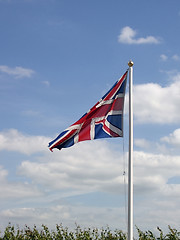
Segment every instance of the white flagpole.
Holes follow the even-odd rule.
[[[134,63],[130,60],[128,63],[129,69],[129,157],[128,176],[128,240],[133,240],[133,90],[133,66]]]

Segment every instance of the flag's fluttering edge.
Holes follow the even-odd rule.
[[[87,140],[90,140],[102,138],[119,137],[123,137],[123,116],[124,100],[127,77],[128,70],[114,85],[103,97],[100,101],[99,101],[85,114],[76,122],[66,129],[55,139],[49,143],[49,149],[52,151],[53,148],[58,148],[58,149],[70,147],[76,143]]]

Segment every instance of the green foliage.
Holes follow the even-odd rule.
[[[140,229],[136,227],[136,228],[138,232],[139,238],[139,240],[180,240],[180,231],[179,233],[176,229],[172,229],[169,225],[168,227],[169,229],[169,233],[165,234],[163,233],[162,228],[161,230],[158,226],[157,229],[159,231],[159,235],[158,237],[154,237],[156,236],[150,231],[149,230],[144,232],[140,230]]]
[[[74,231],[69,231],[68,228],[64,228],[60,223],[60,225],[56,225],[56,229],[54,231],[50,231],[46,225],[42,225],[39,231],[35,225],[31,228],[25,225],[24,229],[19,229],[19,227],[16,228],[9,223],[5,230],[3,234],[0,232],[2,236],[0,240],[127,240],[127,235],[120,230],[110,231],[109,227],[100,229],[94,228],[82,229],[77,225]],[[156,236],[149,230],[144,232],[137,227],[136,227],[138,234],[138,239],[141,240],[180,240],[180,232],[168,226],[169,230],[168,234],[164,234],[162,230],[158,226],[157,229],[160,235]]]

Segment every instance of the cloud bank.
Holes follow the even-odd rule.
[[[14,151],[22,153],[28,155],[39,152],[41,152],[45,151],[48,145],[48,143],[50,140],[51,139],[43,136],[37,136],[23,135],[22,133],[15,129],[8,129],[8,130],[0,132],[0,150]]]
[[[156,123],[160,124],[179,123],[180,121],[179,107],[180,105],[180,75],[179,73],[171,78],[170,84],[164,87],[156,83],[150,83],[144,84],[134,85],[134,97],[133,95],[134,103],[134,111],[135,121],[139,123]],[[128,96],[127,98],[127,105],[128,103]],[[127,107],[126,105],[126,109],[128,109]]]
[[[0,188],[5,194],[6,198],[10,197],[21,196],[21,202],[28,198],[30,203],[25,207],[20,205],[16,207],[2,209],[0,212],[1,219],[6,219],[17,224],[31,224],[33,223],[40,224],[44,223],[50,226],[63,222],[69,226],[74,226],[75,222],[83,226],[102,226],[107,224],[107,218],[109,223],[116,227],[118,220],[125,219],[125,213],[122,201],[118,205],[102,207],[94,206],[86,206],[82,199],[78,201],[72,200],[80,194],[84,196],[91,193],[101,192],[123,197],[125,193],[123,188],[127,186],[127,177],[125,173],[125,184],[123,174],[124,168],[123,155],[111,147],[113,146],[105,141],[97,141],[80,143],[73,147],[52,153],[45,154],[34,161],[30,161],[26,160],[22,161],[18,169],[18,175],[29,179],[33,184],[29,184],[27,189],[25,184],[7,182],[7,171],[1,167],[0,174],[1,178]],[[180,162],[180,157],[160,154],[146,153],[142,151],[134,151],[134,196],[136,200],[134,204],[135,210],[135,224],[140,227],[147,225],[151,229],[159,224],[166,224],[166,215],[168,210],[168,224],[174,223],[174,215],[178,208],[180,193],[180,185],[175,183],[173,184],[168,184],[168,179],[179,174]],[[142,214],[146,211],[146,219],[142,219]],[[177,224],[180,219],[179,214],[177,214]],[[40,191],[36,189],[43,189],[43,196]],[[125,223],[121,224],[121,228],[125,227]],[[38,208],[38,201],[42,205]],[[32,204],[35,199],[36,205]],[[105,200],[101,199],[102,203]]]
[[[166,142],[177,147],[179,147],[180,145],[180,128],[177,129],[173,131],[175,132],[172,133],[168,136],[161,138],[161,141]]]

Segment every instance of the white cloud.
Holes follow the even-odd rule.
[[[24,135],[17,130],[15,129],[9,129],[9,130],[1,132],[0,133],[0,150],[14,151],[23,153],[28,155],[33,153],[46,151],[47,149],[48,143],[50,140],[51,139],[43,136],[34,136]]]
[[[0,199],[17,199],[33,197],[41,196],[42,195],[38,190],[36,187],[34,187],[27,183],[15,182],[11,182],[7,181],[8,171],[2,168],[4,167],[0,166],[0,190],[1,194],[0,195]]]
[[[168,60],[168,56],[164,54],[161,54],[160,57],[161,61],[165,61],[164,62]],[[180,57],[176,54],[175,54],[170,58],[175,61],[179,61],[180,59]]]
[[[171,77],[171,81],[170,85],[163,87],[156,83],[150,83],[144,84],[134,85],[134,94],[133,98],[134,100],[134,111],[135,121],[141,123],[159,123],[163,124],[172,123],[180,123],[179,105],[180,107],[180,74],[176,74],[176,75]],[[128,104],[128,101],[125,102]]]
[[[162,55],[161,53],[160,58],[162,61],[167,61],[168,57],[167,55],[163,54]]]
[[[180,59],[180,57],[179,56],[175,54],[175,55],[172,56],[172,59],[176,61],[179,61]]]
[[[175,176],[179,174],[180,160],[180,156],[174,156],[159,154],[146,153],[141,151],[135,151],[134,154],[135,161],[134,159],[135,175],[136,177],[142,180],[142,186],[143,184],[143,178],[152,179],[149,182],[150,185],[154,178],[161,179],[162,183],[162,184],[158,184],[158,181],[156,187],[160,189],[162,185],[167,183],[168,179],[173,176]]]
[[[178,129],[177,129],[172,133],[168,136],[161,138],[161,141],[166,142],[173,145],[178,146],[180,146],[180,128]]]
[[[118,36],[118,40],[120,43],[131,44],[156,44],[160,43],[159,39],[152,36],[148,36],[144,38],[143,37],[141,38],[135,38],[137,34],[137,32],[130,27],[129,26],[125,26],[127,27],[124,27],[121,31],[120,35]]]
[[[3,65],[1,65],[0,68],[0,72],[2,72],[15,77],[16,78],[22,78],[26,77],[30,78],[32,75],[32,74],[36,73],[31,69],[24,68],[22,67],[17,67],[11,68],[7,66]]]
[[[1,220],[7,219],[12,223],[17,224],[24,229],[24,223],[31,227],[33,227],[35,223],[38,229],[40,229],[42,224],[48,225],[49,230],[55,229],[56,224],[63,224],[64,227],[68,227],[68,230],[74,232],[77,227],[76,224],[82,228],[103,228],[101,227],[107,228],[107,223],[111,230],[116,228],[120,229],[119,225],[119,221],[121,218],[121,223],[120,225],[122,230],[126,231],[126,223],[124,213],[124,208],[122,207],[114,208],[116,207],[102,207],[84,206],[80,204],[78,205],[71,205],[67,203],[65,204],[53,204],[53,206],[44,208],[15,208],[4,210],[0,212],[0,216]],[[2,224],[1,229],[2,231]]]
[[[42,85],[43,84],[48,87],[50,86],[50,82],[48,81],[42,81]]]
[[[2,231],[2,224],[9,221],[16,226],[18,225],[23,230],[25,224],[33,228],[34,224],[40,229],[42,224],[48,225],[49,230],[55,229],[55,224],[61,224],[61,222],[64,227],[68,227],[69,231],[75,232],[74,229],[76,229],[76,224],[80,225],[81,228],[97,228],[99,229],[104,228],[108,225],[111,230],[115,229],[119,229],[125,232],[127,231],[127,224],[125,212],[126,211],[123,206],[113,207],[103,207],[84,206],[83,204],[73,205],[66,203],[62,204],[54,204],[50,207],[29,207],[25,208],[21,207],[17,208],[11,208],[4,210],[0,210],[1,226]],[[179,206],[179,202],[175,202],[174,195],[168,199],[163,196],[158,196],[154,194],[145,198],[141,198],[135,199],[134,206],[134,225],[138,226],[142,230],[150,230],[158,236],[160,236],[156,229],[158,225],[164,231],[166,230],[168,225],[177,229],[179,228],[180,214]],[[138,240],[137,231],[134,226],[134,237]],[[177,192],[176,197],[179,198],[178,190],[180,190],[177,186],[176,192]],[[144,218],[144,213],[147,215]],[[7,225],[3,226],[6,227]]]
[[[143,148],[147,148],[151,145],[150,144],[146,139],[134,139],[134,142],[135,146]]]
[[[89,206],[85,207],[84,203],[80,201],[75,204],[71,205],[65,197],[81,194],[100,192],[105,192],[109,194],[119,195],[124,198],[124,189],[127,183],[127,174],[123,177],[124,165],[127,161],[127,156],[123,157],[122,153],[106,141],[100,140],[79,143],[71,148],[59,151],[55,149],[54,153],[48,152],[34,161],[23,161],[19,167],[18,174],[30,179],[33,184],[40,187],[45,192],[47,197],[42,199],[37,190],[36,191],[28,184],[27,190],[25,184],[8,183],[6,179],[8,173],[5,169],[1,168],[0,173],[0,191],[5,193],[6,196],[13,197],[17,195],[22,197],[21,201],[29,195],[30,200],[27,207],[15,206],[5,208],[0,212],[0,216],[3,222],[9,221],[24,225],[24,223],[31,225],[44,223],[53,228],[59,221],[68,226],[74,226],[75,222],[83,226],[102,226],[108,225],[120,227],[116,225],[117,220],[125,221],[124,206],[116,207],[95,207]],[[163,225],[174,223],[174,214],[179,203],[180,193],[180,185],[174,184],[167,184],[168,179],[179,174],[180,162],[180,157],[160,154],[154,154],[136,151],[134,153],[134,195],[135,201],[134,205],[135,209],[135,224],[139,227],[146,226],[150,229],[157,226],[160,222],[162,227]],[[172,209],[168,211],[168,224],[164,215],[165,208],[169,209],[170,204]],[[52,202],[49,201],[54,192],[57,198]],[[33,191],[35,192],[34,196],[34,203],[30,204]],[[147,212],[146,218],[141,219],[144,212]],[[143,145],[147,143],[145,139],[139,144]],[[31,149],[31,140],[28,145]],[[39,203],[41,203],[41,207],[37,207]],[[124,186],[124,177],[126,181]],[[27,140],[25,135],[25,142]]]
[[[66,148],[59,152],[58,150],[48,154],[47,159],[51,158],[51,161],[46,161],[34,162],[26,161],[22,162],[19,169],[19,173],[30,178],[49,189],[73,189],[84,192],[100,191],[98,190],[114,192],[118,185],[123,185],[123,165],[122,156],[116,152],[111,151],[109,147],[105,141],[101,142],[99,141],[94,142],[90,142],[80,143],[67,150]],[[110,161],[111,158],[114,161]]]
[[[105,142],[98,141],[91,143],[90,141],[79,144],[67,150],[65,149],[61,151],[54,151],[54,153],[50,153],[52,156],[49,162],[49,155],[35,163],[28,161],[22,162],[18,173],[33,179],[31,180],[38,185],[43,185],[43,189],[51,191],[60,190],[68,191],[70,196],[81,193],[82,194],[93,192],[105,192],[116,195],[124,196],[123,162],[122,156],[112,148],[113,147]],[[155,227],[160,223],[165,226],[168,221],[168,224],[174,223],[174,213],[179,203],[180,193],[180,185],[174,184],[167,184],[168,179],[179,174],[180,162],[180,157],[160,154],[154,154],[134,151],[134,190],[135,224],[139,227],[148,225],[148,229]],[[54,223],[54,219],[58,219],[58,215],[62,216],[61,221],[69,226],[73,226],[75,222],[84,226],[89,226],[95,224],[95,226],[110,224],[116,227],[116,220],[110,221],[111,217],[116,219],[125,220],[124,207],[93,207],[89,206],[85,207],[81,201],[72,205],[69,203],[63,205],[55,203],[50,207],[37,209],[32,210],[28,218],[29,209],[11,209],[3,212],[4,216],[14,217],[18,216],[31,222],[36,218],[36,223],[47,223],[48,225]],[[171,210],[168,210],[168,220],[167,222],[164,213],[165,209],[169,207],[171,203]],[[143,212],[147,212],[146,218],[142,220],[142,216]],[[59,193],[59,197],[64,197],[63,193]],[[158,210],[158,217],[151,217],[157,215]]]
[[[28,178],[34,183],[42,185],[47,191],[51,191],[52,189],[70,191],[74,194],[101,191],[110,192],[114,193],[123,191],[124,179],[123,172],[127,170],[124,166],[125,157],[122,153],[118,152],[110,145],[105,141],[89,141],[82,143],[80,143],[68,149],[64,149],[60,151],[56,150],[52,153],[48,150],[47,145],[50,139],[40,136],[26,136],[16,130],[9,130],[0,134],[0,142],[1,150],[15,151],[27,154],[35,153],[41,151],[45,154],[34,161],[23,161],[18,169],[18,174]],[[148,191],[153,190],[155,186],[154,181],[159,182],[159,185],[167,182],[168,178],[161,177],[154,169],[161,167],[161,173],[164,165],[168,163],[169,156],[148,154],[140,152],[135,152],[134,154],[136,171],[135,184],[136,188],[141,192],[141,189],[144,189],[144,182],[146,182],[146,188]],[[147,140],[143,139],[137,139],[135,144],[142,147],[148,147],[149,144]],[[174,156],[174,162],[173,166],[178,170],[176,159],[178,158]],[[1,172],[1,179],[8,174],[5,170]],[[145,173],[145,168],[148,167],[149,174]],[[168,171],[170,170],[170,166],[168,166]],[[173,158],[171,156],[171,164]],[[176,170],[172,173],[175,174]]]
[[[102,191],[102,192],[117,193],[121,194],[123,192],[124,180],[123,172],[127,170],[124,166],[124,161],[128,161],[123,159],[123,154],[118,153],[116,150],[111,149],[112,146],[105,142],[95,141],[93,142],[88,142],[80,143],[67,150],[65,149],[51,153],[51,161],[49,161],[49,153],[46,161],[44,156],[44,158],[37,162],[23,161],[20,166],[18,173],[31,179],[38,184],[40,184],[47,189],[56,189],[69,191],[70,190],[81,191],[82,193]],[[166,185],[168,178],[178,174],[178,170],[180,166],[180,157],[176,156],[167,156],[160,154],[152,154],[134,151],[135,187],[137,192],[142,193],[146,190],[150,192],[158,189],[160,191],[161,185]]]

